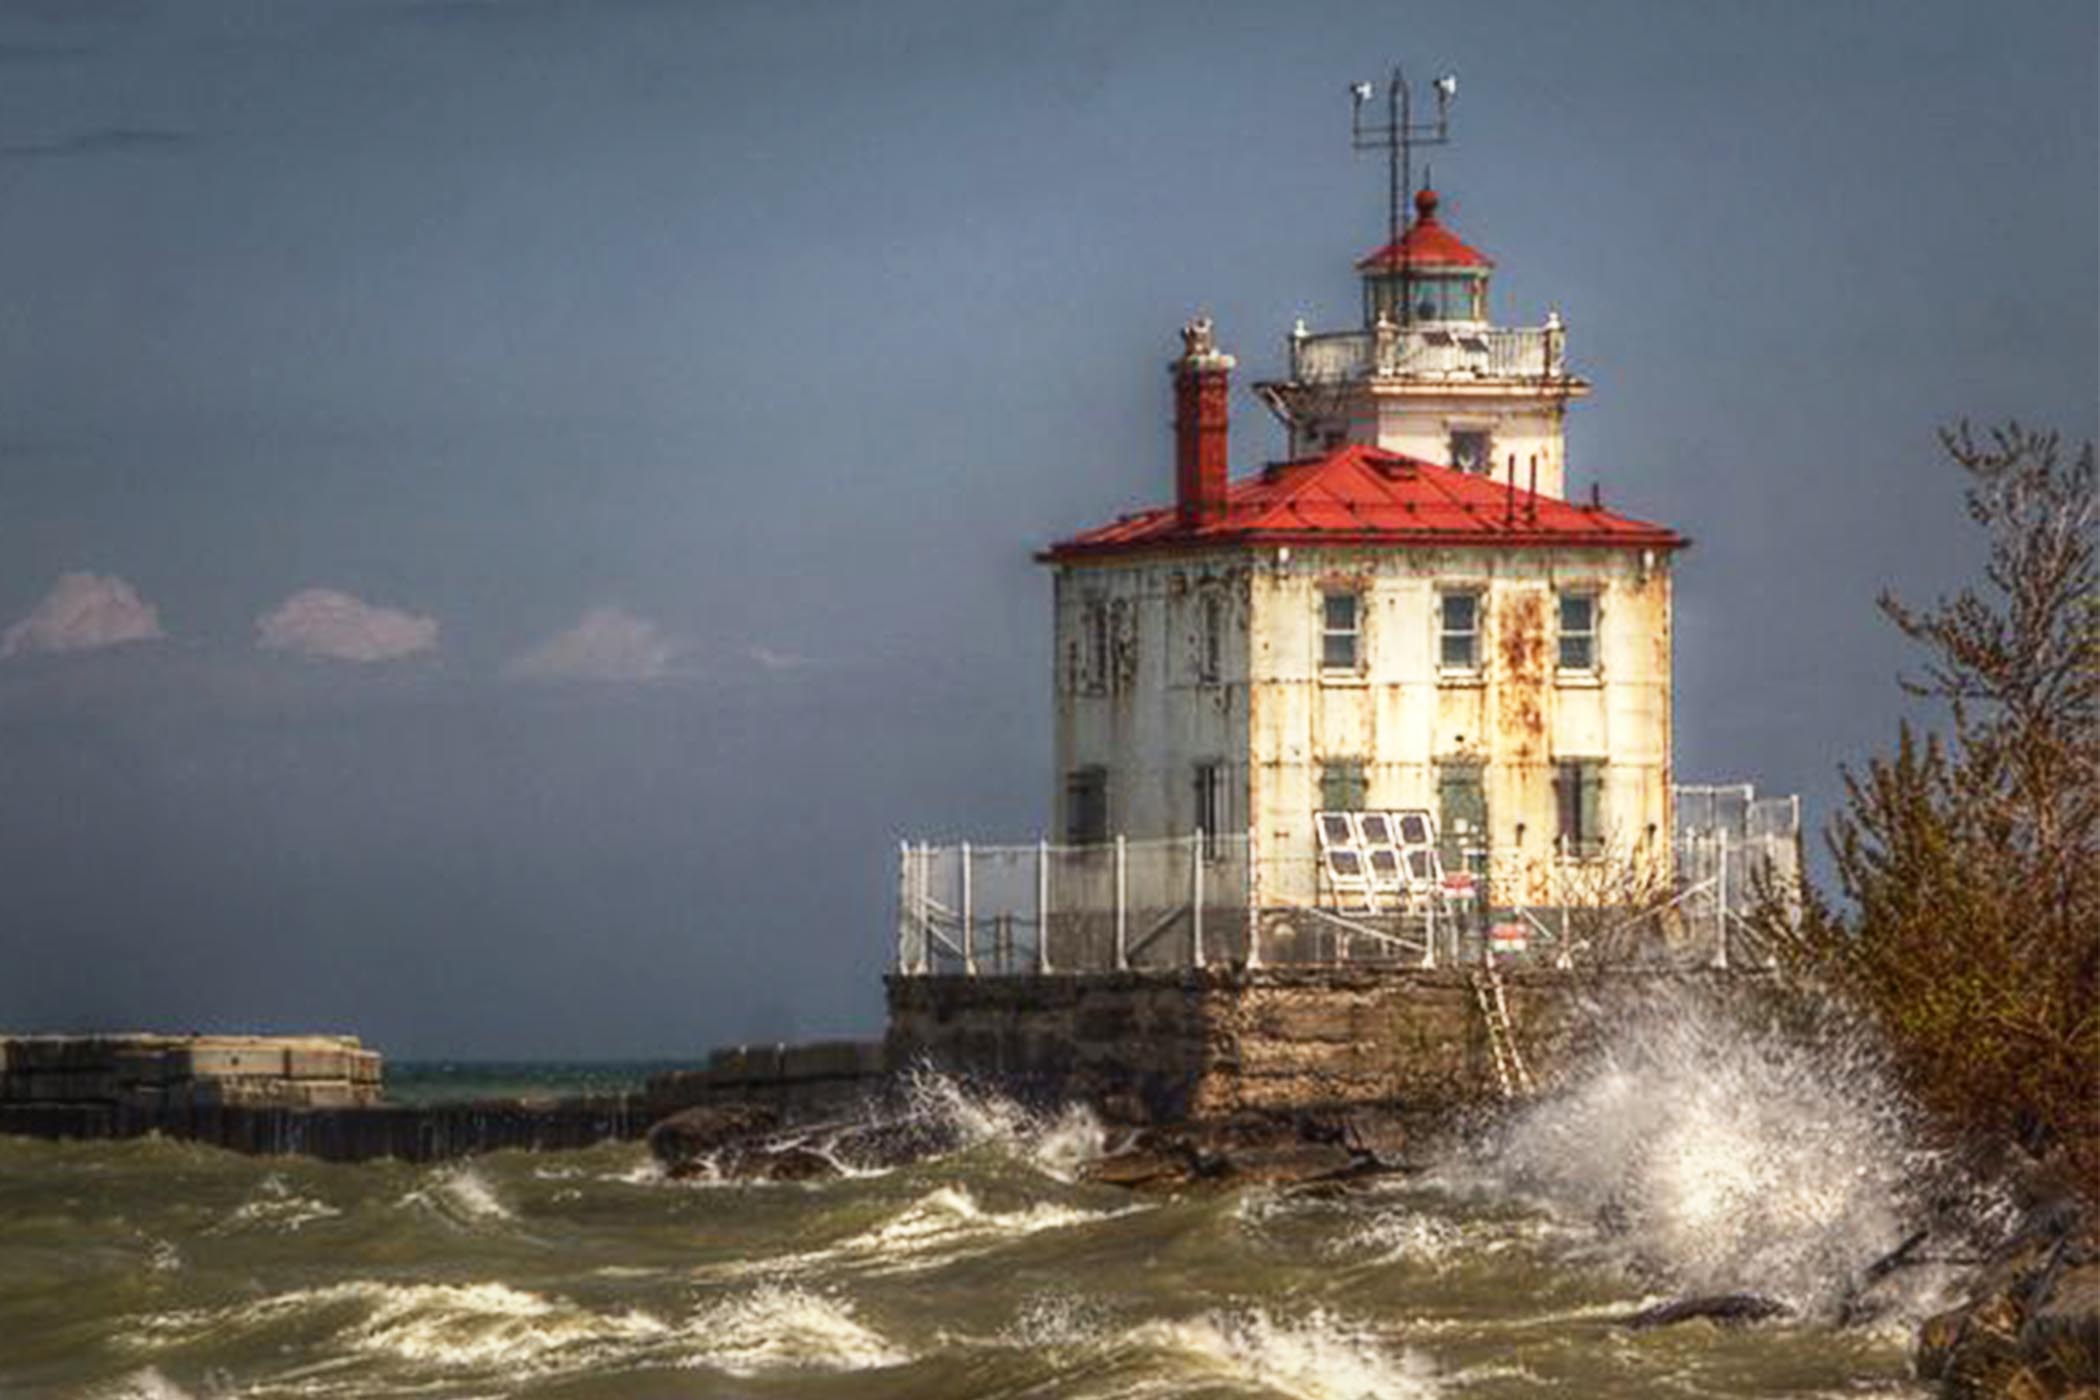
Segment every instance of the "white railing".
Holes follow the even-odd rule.
[[[1589,856],[1472,849],[1384,894],[1335,888],[1319,855],[1309,849],[1259,855],[1247,832],[1085,844],[900,844],[895,968],[903,975],[1011,975],[1196,968],[1214,964],[1368,964],[1431,967],[1511,961],[1563,968],[1609,964],[1737,967],[1765,962],[1752,915],[1772,897],[1790,898],[1798,879],[1798,798],[1757,799],[1749,786],[1676,788],[1677,827],[1668,862],[1638,846],[1613,846]]]
[[[1562,378],[1565,374],[1565,334],[1561,325],[1550,323],[1543,327],[1515,328],[1414,327],[1293,336],[1288,341],[1292,380],[1302,384],[1336,383],[1371,377],[1483,378],[1500,379]]]

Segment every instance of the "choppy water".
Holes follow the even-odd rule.
[[[0,1396],[1068,1397],[1181,1396],[1395,1397],[1909,1395],[1906,1318],[1929,1301],[1914,1278],[1878,1324],[1841,1329],[1822,1321],[1628,1332],[1612,1319],[1686,1288],[1763,1288],[1814,1310],[1900,1234],[1903,1149],[1872,1095],[1832,1088],[1831,1066],[1761,1053],[1735,1036],[1638,1042],[1475,1153],[1459,1153],[1431,1174],[1341,1196],[1254,1187],[1155,1200],[1073,1181],[1072,1166],[1101,1141],[1083,1114],[1046,1121],[936,1085],[968,1145],[943,1159],[811,1185],[666,1182],[637,1145],[437,1167],[252,1159],[170,1142],[74,1145],[0,1139]]]

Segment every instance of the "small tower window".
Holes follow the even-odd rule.
[[[1473,474],[1485,475],[1491,473],[1493,460],[1493,440],[1491,432],[1486,429],[1460,428],[1451,430],[1449,441],[1450,464],[1456,469]]]
[[[1326,671],[1353,671],[1359,668],[1361,650],[1360,599],[1356,592],[1348,590],[1330,590],[1322,594],[1321,666]]]

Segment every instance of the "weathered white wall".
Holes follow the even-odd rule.
[[[1137,838],[1186,835],[1195,827],[1195,765],[1212,760],[1227,765],[1226,830],[1253,828],[1267,894],[1313,897],[1313,825],[1323,761],[1355,758],[1364,762],[1368,806],[1437,808],[1438,761],[1469,758],[1483,763],[1491,842],[1499,861],[1530,869],[1529,896],[1546,901],[1558,825],[1552,767],[1560,758],[1605,760],[1604,816],[1613,856],[1622,858],[1649,842],[1668,851],[1671,738],[1671,611],[1667,553],[1596,549],[1354,549],[1246,550],[1060,565],[1056,577],[1056,835],[1066,830],[1064,775],[1094,763],[1108,770],[1109,830]],[[1460,587],[1481,591],[1479,668],[1470,674],[1440,670],[1438,590]],[[1561,673],[1557,666],[1557,589],[1587,589],[1599,597],[1598,664],[1592,673]],[[1361,593],[1361,670],[1341,675],[1320,668],[1321,593],[1334,586]],[[1200,681],[1204,596],[1220,598],[1225,622],[1220,683]],[[1100,599],[1112,616],[1109,675],[1086,674],[1087,600]]]
[[[1053,838],[1062,840],[1067,824],[1065,776],[1097,763],[1108,770],[1109,831],[1139,839],[1192,833],[1195,825],[1195,765],[1212,761],[1226,765],[1224,830],[1243,831],[1248,819],[1246,784],[1248,757],[1248,585],[1251,557],[1243,551],[1150,560],[1061,565],[1055,579],[1056,792],[1053,803]],[[1105,603],[1111,615],[1111,664],[1106,678],[1086,673],[1086,607],[1090,599]],[[1202,681],[1205,597],[1215,597],[1222,606],[1222,647],[1217,684]]]

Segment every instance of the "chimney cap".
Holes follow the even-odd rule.
[[[1232,356],[1218,352],[1216,347],[1213,323],[1209,317],[1199,315],[1186,322],[1180,333],[1185,353],[1173,366],[1178,371],[1226,371],[1235,367],[1236,361]]]

